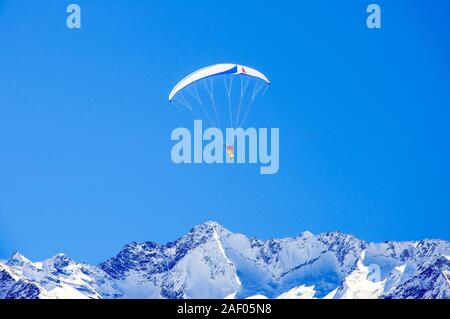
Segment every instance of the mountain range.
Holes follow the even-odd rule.
[[[319,298],[335,299],[354,298],[360,299],[375,298],[450,299],[450,242],[443,240],[426,240],[399,242],[389,241],[378,243],[367,242],[349,234],[338,232],[328,232],[315,235],[306,231],[295,237],[279,239],[262,240],[232,232],[215,222],[206,222],[191,229],[187,234],[175,241],[163,244],[153,242],[129,243],[115,256],[96,266],[76,261],[61,253],[41,262],[33,262],[17,252],[10,259],[0,261],[0,299],[97,298],[280,298],[288,299]]]

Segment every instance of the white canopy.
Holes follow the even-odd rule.
[[[258,78],[264,81],[268,84],[270,84],[270,82],[266,76],[262,73],[255,69],[246,66],[235,64],[215,64],[201,69],[194,72],[189,75],[182,80],[174,87],[169,96],[169,101],[172,101],[176,94],[183,89],[189,85],[195,82],[205,78],[217,75],[230,74],[241,74],[249,76]]]

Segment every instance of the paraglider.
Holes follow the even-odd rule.
[[[232,160],[234,159],[234,146],[226,144],[225,147],[226,145],[226,152],[228,157]]]
[[[171,103],[181,110],[189,110],[195,118],[201,118],[205,120],[210,127],[217,127],[221,130],[225,122],[229,122],[228,127],[233,128],[237,128],[242,127],[248,116],[253,106],[256,99],[263,96],[270,84],[269,79],[261,72],[253,68],[237,64],[223,63],[205,67],[190,74],[177,83],[170,93],[168,98]],[[227,155],[230,159],[234,159],[234,141],[228,141],[225,145],[225,150]]]

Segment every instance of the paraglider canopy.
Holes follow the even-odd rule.
[[[196,71],[192,73],[186,77],[182,80],[174,87],[169,96],[169,101],[172,101],[176,94],[188,86],[200,80],[213,76],[230,74],[231,75],[238,75],[238,74],[261,79],[268,84],[270,84],[269,80],[264,74],[253,68],[241,65],[225,63],[226,64],[217,64],[206,67]]]

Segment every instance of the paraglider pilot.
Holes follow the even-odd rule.
[[[226,153],[231,160],[235,159],[234,158],[234,146],[230,145],[227,144],[226,147]]]

